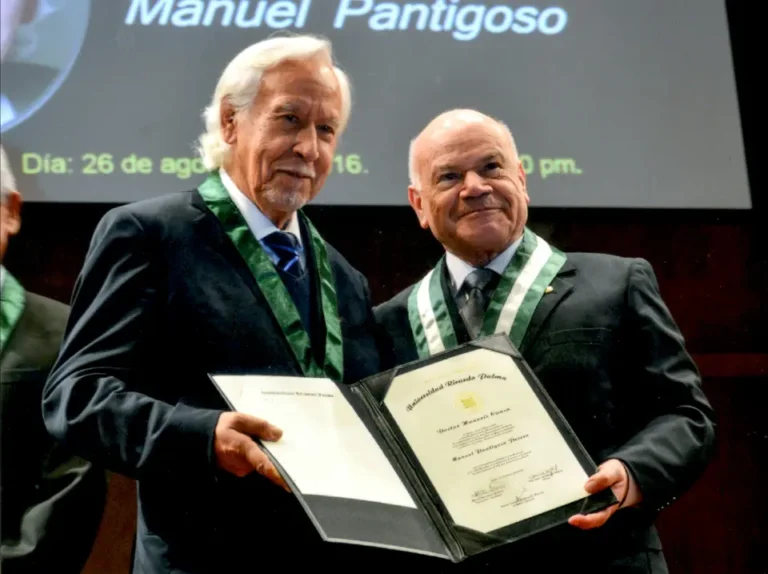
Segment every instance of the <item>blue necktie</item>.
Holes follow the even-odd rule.
[[[263,241],[274,253],[279,259],[276,266],[280,271],[294,278],[300,277],[303,271],[300,258],[301,250],[298,240],[293,234],[280,231],[276,231],[264,237]]]
[[[275,265],[284,284],[296,306],[305,329],[308,333],[312,333],[312,323],[311,319],[313,306],[311,300],[312,294],[310,282],[310,274],[304,272],[301,260],[301,247],[296,236],[290,233],[276,231],[263,238],[263,243],[270,248],[279,259]]]

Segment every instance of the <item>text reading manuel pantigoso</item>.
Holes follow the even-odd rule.
[[[125,19],[125,25],[166,26],[178,28],[217,27],[280,29],[303,30],[313,9],[320,18],[328,18],[328,23],[335,29],[366,28],[375,33],[398,32],[447,33],[455,40],[469,42],[485,34],[497,35],[510,33],[522,35],[532,34],[557,35],[565,31],[568,21],[568,13],[562,7],[525,5],[513,6],[506,3],[482,3],[460,0],[436,0],[431,3],[403,2],[378,2],[372,0],[279,0],[131,0]],[[313,25],[319,25],[318,21],[313,18]]]

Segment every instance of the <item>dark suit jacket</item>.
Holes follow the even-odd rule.
[[[507,568],[526,561],[558,571],[603,571],[613,563],[613,572],[666,573],[658,534],[652,525],[655,514],[685,492],[703,471],[713,453],[715,423],[712,410],[701,389],[698,371],[685,349],[683,339],[659,293],[655,276],[648,261],[595,254],[571,253],[552,284],[553,292],[542,297],[519,349],[597,464],[611,457],[625,462],[645,497],[640,507],[621,509],[600,529],[582,532],[566,524],[547,533],[468,560],[464,565],[469,571]],[[407,303],[412,286],[374,310],[378,321],[389,334],[398,364],[418,359],[408,318]],[[470,340],[456,309],[446,270],[440,277],[459,343]]]
[[[0,506],[2,517],[1,571],[5,574],[54,572],[75,574],[81,571],[89,555],[101,520],[106,494],[106,478],[105,473],[60,447],[45,430],[40,408],[43,385],[58,351],[68,312],[67,307],[59,302],[26,292],[26,305],[0,359],[2,441]]]
[[[324,543],[293,495],[287,493],[256,473],[240,479],[216,468],[213,450],[214,428],[221,412],[228,409],[207,377],[209,373],[258,373],[301,377],[301,371],[249,269],[196,190],[138,202],[111,210],[98,225],[73,295],[71,315],[61,353],[45,388],[44,411],[49,432],[113,470],[138,480],[139,519],[134,572],[228,572],[257,570],[273,560],[285,566],[330,556],[338,545]],[[352,382],[381,370],[367,281],[330,245],[328,251],[338,297],[343,341],[345,381]],[[308,249],[310,270],[316,267]],[[312,337],[315,343],[324,341],[324,335]]]

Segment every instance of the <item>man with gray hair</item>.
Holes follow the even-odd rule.
[[[382,370],[367,281],[319,233],[300,209],[317,195],[330,172],[334,153],[350,115],[350,89],[346,75],[334,65],[329,42],[310,36],[268,38],[243,50],[224,69],[204,117],[206,130],[200,139],[200,152],[211,173],[199,188],[112,209],[97,226],[73,295],[71,318],[58,360],[46,385],[43,408],[48,431],[88,458],[137,480],[139,508],[134,573],[250,572],[273,560],[282,568],[314,562],[327,563],[337,545],[325,544],[253,436],[269,442],[281,438],[281,431],[262,419],[229,411],[207,375],[215,373],[261,373],[265,375],[327,377],[339,382],[352,382]]]
[[[0,207],[0,420],[3,428],[0,434],[1,478],[0,505],[2,541],[0,545],[0,571],[6,574],[54,572],[79,574],[88,558],[101,521],[106,495],[106,474],[87,461],[73,455],[46,432],[40,410],[43,385],[56,357],[66,323],[68,307],[60,302],[26,291],[15,277],[2,266],[10,238],[20,230],[22,197],[18,190],[5,150],[0,145],[0,185],[2,196]]]
[[[460,565],[465,572],[499,572],[520,571],[666,574],[667,568],[653,521],[657,513],[683,494],[700,476],[714,453],[715,424],[712,409],[702,391],[700,377],[674,321],[662,299],[651,265],[643,259],[588,253],[563,253],[527,227],[529,198],[525,173],[511,133],[504,124],[476,110],[458,109],[437,115],[411,144],[409,200],[422,228],[429,229],[446,252],[426,276],[374,310],[377,319],[388,333],[398,365],[429,356],[481,337],[504,333],[522,355],[599,467],[583,486],[591,494],[610,488],[619,502],[597,513],[577,514],[550,531],[470,559]]]

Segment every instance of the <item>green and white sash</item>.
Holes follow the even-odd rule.
[[[506,332],[514,346],[519,348],[534,312],[545,291],[567,259],[564,254],[551,246],[542,238],[525,227],[522,241],[504,272],[485,313],[480,337]],[[456,347],[458,343],[441,285],[440,271],[445,262],[443,257],[438,263],[413,289],[408,300],[408,312],[411,327],[419,356],[425,358]]]
[[[18,281],[6,270],[1,294],[0,295],[0,353],[4,351],[13,331],[17,324],[24,310],[26,301],[25,293],[24,289]]]
[[[254,277],[259,288],[265,298],[305,376],[310,377],[327,377],[339,383],[343,378],[343,347],[336,292],[325,243],[316,229],[300,210],[299,215],[307,225],[311,239],[311,245],[320,278],[322,313],[326,328],[325,358],[323,367],[317,365],[311,349],[310,338],[303,326],[298,310],[272,262],[249,228],[246,221],[222,184],[218,171],[209,175],[198,190],[209,208],[221,222],[227,234],[245,261]]]

